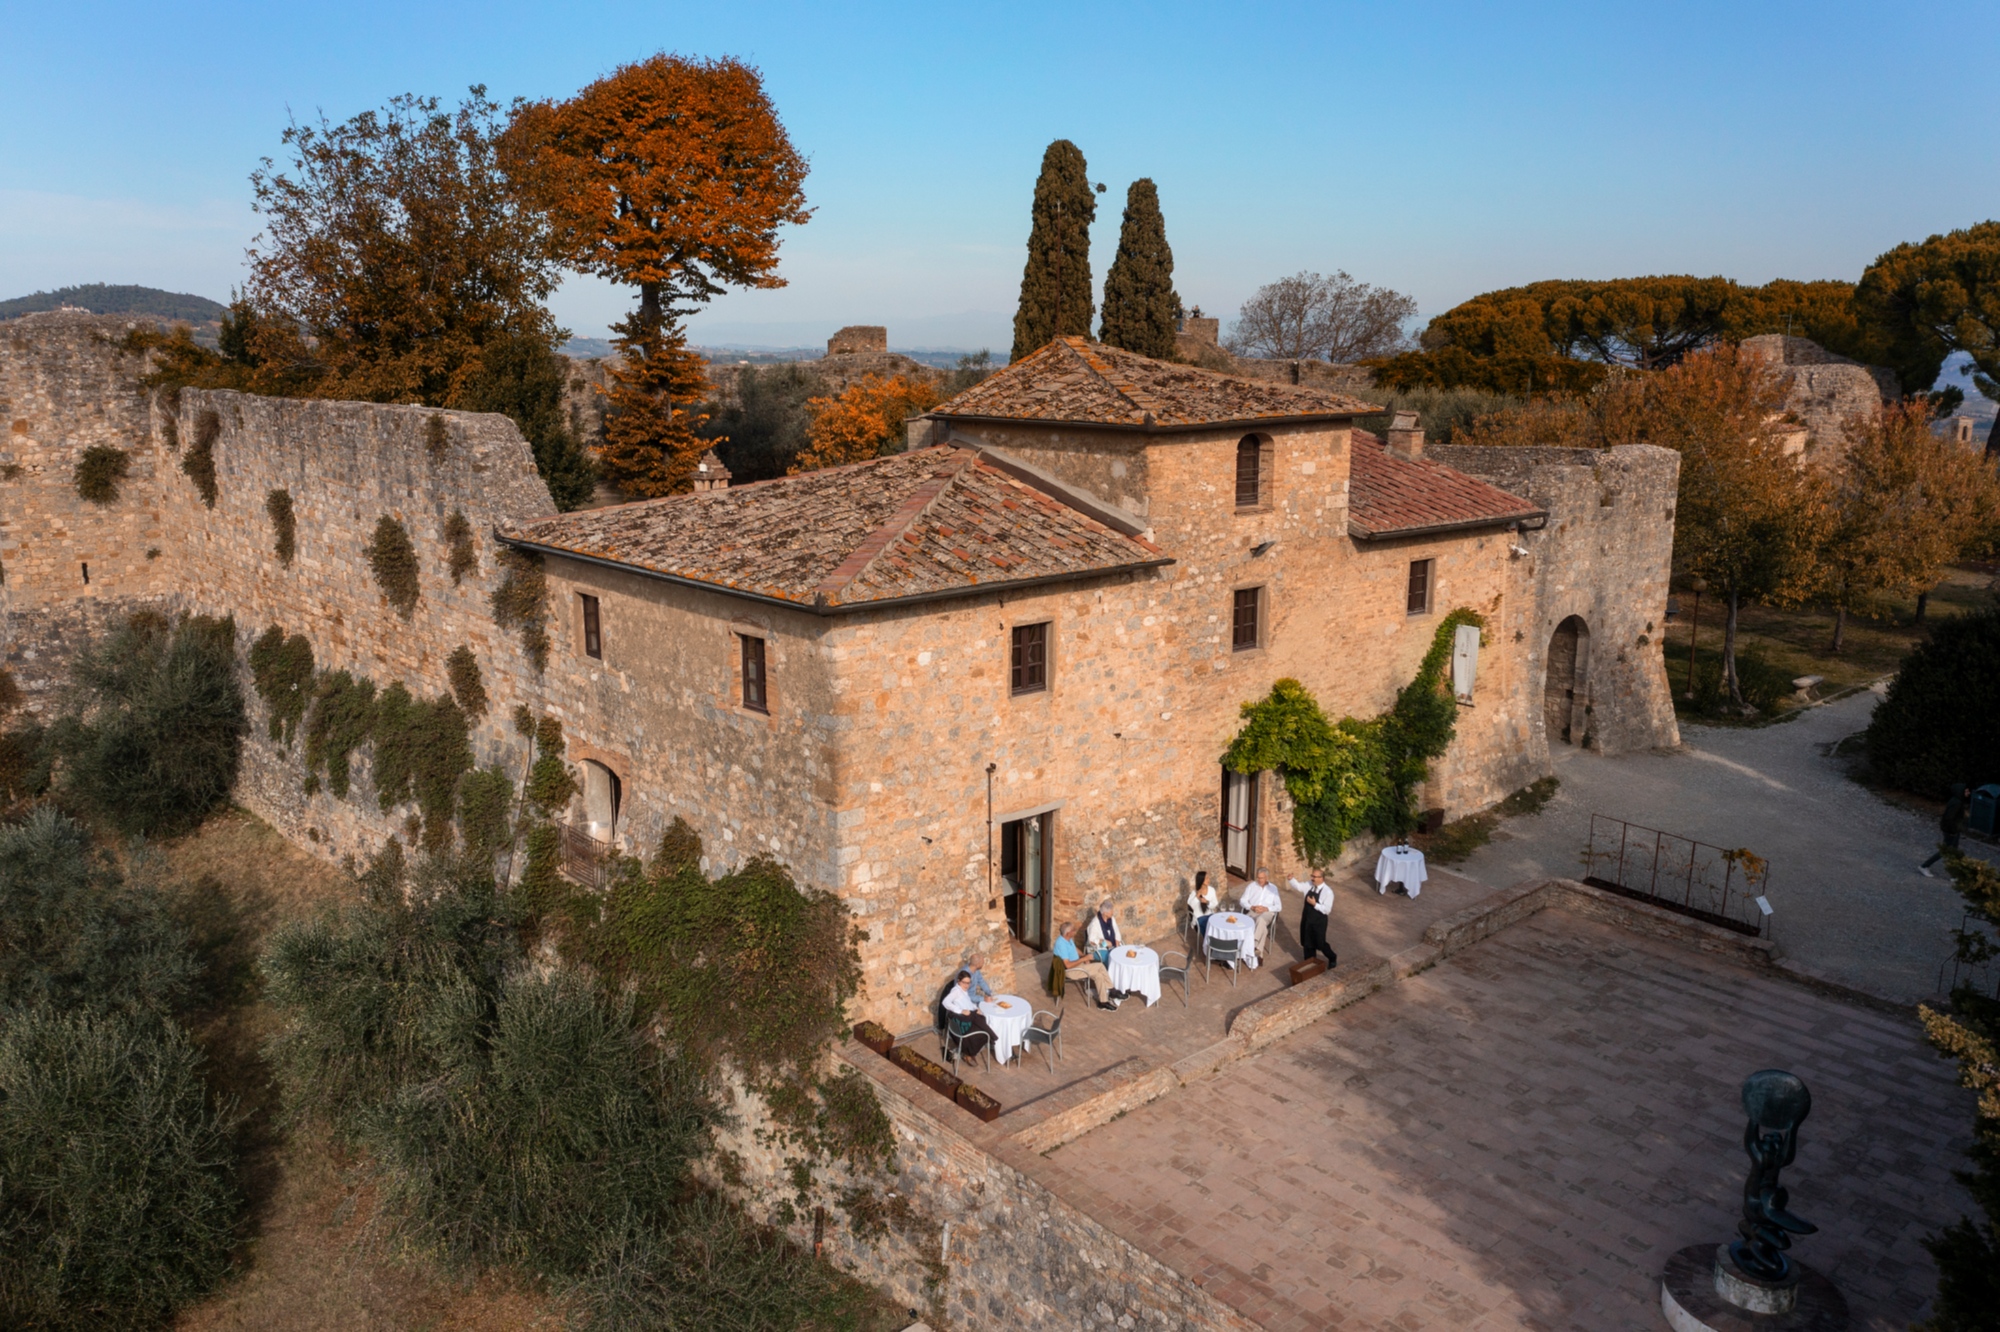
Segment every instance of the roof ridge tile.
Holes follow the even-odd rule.
[[[977,459],[977,454],[971,450],[939,446],[939,451],[959,455],[938,460],[944,468],[916,487],[887,520],[863,539],[849,554],[815,589],[815,601],[824,604],[837,604],[843,592],[859,578],[927,513]]]

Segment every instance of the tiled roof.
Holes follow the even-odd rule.
[[[508,543],[616,565],[678,581],[829,612],[908,599],[967,594],[997,586],[1058,580],[1171,563],[1157,545],[1129,535],[985,462],[972,450],[941,446],[732,488],[576,512],[501,530]]]
[[[1359,429],[1352,431],[1349,510],[1349,531],[1356,538],[1366,539],[1505,524],[1544,516],[1544,512],[1530,501],[1429,459],[1403,459],[1390,454],[1378,436]]]
[[[1146,357],[1073,335],[1056,340],[937,407],[932,414],[944,418],[995,419],[1102,425],[1129,428],[1175,429],[1243,422],[1350,417],[1380,410],[1357,399],[1324,390],[1232,376]]]

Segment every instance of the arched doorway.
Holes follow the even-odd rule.
[[[593,839],[600,843],[610,843],[614,838],[622,791],[620,780],[614,772],[603,764],[587,759],[581,762],[582,778],[583,826]]]
[[[1588,730],[1584,715],[1588,698],[1586,685],[1589,635],[1588,627],[1580,617],[1570,616],[1562,621],[1553,632],[1546,655],[1545,710],[1545,730],[1549,742],[1582,743]]]

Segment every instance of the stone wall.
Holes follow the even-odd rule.
[[[1520,535],[1528,555],[1516,561],[1524,587],[1523,611],[1511,627],[1527,650],[1523,665],[1531,695],[1547,677],[1549,645],[1559,626],[1572,615],[1582,621],[1589,640],[1581,665],[1585,695],[1579,731],[1591,748],[1610,753],[1678,745],[1679,736],[1660,646],[1671,565],[1679,456],[1668,449],[1630,444],[1606,450],[1432,446],[1426,455],[1533,500],[1550,513],[1545,528]],[[1562,742],[1537,726],[1528,743],[1541,746]]]
[[[1767,362],[1786,382],[1785,410],[1802,424],[1805,435],[1804,456],[1821,463],[1836,461],[1845,451],[1849,425],[1855,418],[1872,419],[1880,413],[1883,404],[1901,398],[1900,384],[1892,370],[1862,364],[1830,352],[1808,339],[1780,334],[1768,334],[1747,338],[1739,345],[1742,355]]]
[[[885,326],[846,326],[829,338],[827,345],[827,356],[834,356],[846,353],[887,353],[887,330]]]

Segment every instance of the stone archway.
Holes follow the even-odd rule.
[[[1544,708],[1546,735],[1551,746],[1558,741],[1580,745],[1587,737],[1587,680],[1589,628],[1580,617],[1571,615],[1558,624],[1551,637],[1546,657]]]

